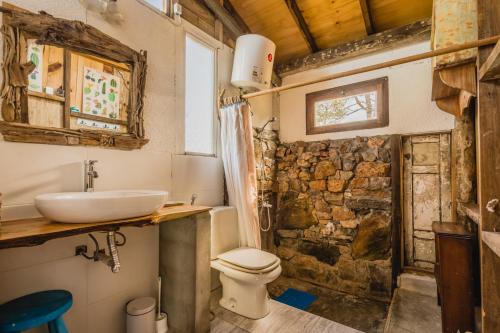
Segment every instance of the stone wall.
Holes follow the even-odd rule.
[[[282,260],[283,275],[295,278],[336,290],[375,299],[389,300],[391,293],[391,231],[392,221],[391,210],[392,206],[391,191],[391,153],[389,135],[376,137],[316,142],[300,142],[280,144],[276,151],[277,175],[277,196],[276,233],[277,253]]]
[[[276,178],[276,161],[275,157],[277,148],[279,144],[279,139],[278,132],[273,130],[264,130],[260,133],[260,129],[254,129],[253,138],[254,136],[254,143],[257,172],[259,203],[259,216],[262,227],[267,227],[268,223],[268,212],[267,208],[262,209],[263,201],[269,203],[271,206],[269,210],[271,225],[270,231],[265,232],[261,231],[262,247],[267,250],[273,252],[275,251],[273,238],[275,223],[277,200],[276,191],[277,187]],[[262,190],[263,194],[264,200],[262,198]]]

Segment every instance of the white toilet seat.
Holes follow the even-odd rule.
[[[254,248],[246,247],[239,247],[226,252],[224,252],[218,255],[217,258],[236,266],[241,267],[248,270],[255,271],[265,269],[274,265],[279,259],[278,257],[271,253]]]
[[[211,267],[223,273],[227,276],[236,280],[250,284],[266,284],[276,279],[281,273],[281,269],[280,262],[271,270],[266,272],[248,272],[244,271],[239,267],[231,267],[230,264],[226,263],[219,259],[211,260]]]
[[[269,267],[257,270],[248,269],[229,262],[223,261],[225,260],[217,259],[217,260],[220,264],[239,271],[251,274],[260,274],[270,272],[277,268],[276,267],[280,265],[281,261],[279,258],[278,259],[275,263],[270,266]]]
[[[253,274],[259,274],[271,272],[278,266],[280,265],[281,261],[278,257],[271,253],[256,249],[254,248],[243,247],[235,249],[223,253],[217,256],[217,260],[220,264],[232,269],[242,272]]]

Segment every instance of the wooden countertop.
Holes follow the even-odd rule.
[[[104,231],[115,230],[120,227],[134,226],[139,227],[158,224],[210,211],[212,207],[201,206],[179,205],[181,206],[166,207],[162,208],[155,214],[147,216],[129,219],[97,223],[90,223],[82,224],[53,222],[45,218],[40,218],[6,221],[0,222],[0,249],[28,246],[33,246],[42,244],[49,240],[59,238],[99,231]]]

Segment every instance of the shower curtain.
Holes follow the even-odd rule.
[[[240,246],[251,247],[261,249],[261,243],[259,221],[258,213],[256,169],[254,152],[252,123],[250,107],[246,102],[240,102],[231,104],[221,107],[220,111],[221,127],[222,151],[222,156],[230,205],[236,207],[238,214],[238,219],[240,242]]]

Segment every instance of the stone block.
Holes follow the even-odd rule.
[[[353,154],[351,153],[350,153],[342,156],[342,160],[343,170],[348,171],[349,171],[353,170],[356,164],[356,160]]]
[[[370,181],[370,179],[365,177],[356,177],[352,179],[349,185],[350,188],[355,189],[361,189],[368,188]]]
[[[279,229],[277,231],[280,237],[285,238],[298,238],[299,234],[299,231],[297,230]]]
[[[280,208],[277,212],[277,223],[279,228],[286,229],[306,229],[313,225],[317,224],[317,221],[313,213],[313,208],[311,204],[308,199],[292,199],[287,201],[281,202]]]
[[[311,176],[309,172],[307,171],[302,170],[298,175],[299,179],[304,181],[308,181],[312,178],[309,176]]]
[[[319,180],[328,178],[328,177],[333,175],[336,173],[336,169],[332,162],[329,160],[325,160],[318,162],[317,165],[316,164],[315,169],[314,175],[315,179]]]
[[[292,249],[287,247],[281,246],[280,245],[277,249],[277,253],[278,257],[285,260],[289,260],[293,258],[295,256],[296,252]]]
[[[342,193],[334,193],[330,192],[326,191],[328,192],[324,192],[324,200],[330,204],[339,205],[343,205],[344,199],[344,194]]]
[[[357,165],[355,173],[357,177],[380,177],[389,176],[390,172],[390,164],[386,163],[376,162],[362,162]]]
[[[324,180],[317,180],[309,182],[309,186],[312,191],[322,191],[326,190],[326,181]]]
[[[311,167],[311,163],[309,161],[302,159],[298,159],[297,161],[297,165],[300,167],[304,168],[308,168]]]
[[[362,159],[365,161],[373,162],[377,160],[378,156],[378,149],[376,148],[372,148],[361,152]]]
[[[378,213],[374,213],[361,220],[359,225],[358,232],[352,244],[352,256],[356,259],[375,260],[386,259],[390,253],[391,243],[391,239],[390,218],[388,214]]]
[[[337,247],[328,244],[318,243],[313,243],[305,241],[299,245],[299,251],[304,254],[315,257],[319,261],[325,263],[329,265],[335,265],[338,260],[340,256],[340,251]]]
[[[368,146],[374,148],[383,146],[386,140],[384,137],[380,136],[375,136],[377,137],[372,137],[368,138],[368,143],[367,141]]]
[[[392,207],[391,191],[370,191],[362,189],[353,189],[344,193],[345,205],[352,209],[377,209],[388,210]]]
[[[350,209],[346,207],[342,206],[334,206],[332,209],[332,218],[337,221],[348,220],[355,219],[356,217],[355,212]]]
[[[357,227],[359,223],[360,222],[356,219],[352,219],[350,220],[341,220],[340,223],[343,228],[352,229],[358,228]]]
[[[311,159],[313,156],[314,155],[310,152],[305,152],[301,154],[300,155],[300,159],[307,161]]]
[[[371,190],[380,190],[388,188],[391,186],[391,178],[389,177],[373,177],[369,179],[369,184],[368,189]]]
[[[336,193],[343,192],[346,186],[346,181],[342,179],[329,178],[328,181],[328,191]]]
[[[346,181],[351,179],[354,175],[355,174],[351,171],[342,171],[344,170],[340,171],[339,176],[340,174],[340,179],[346,180]]]

